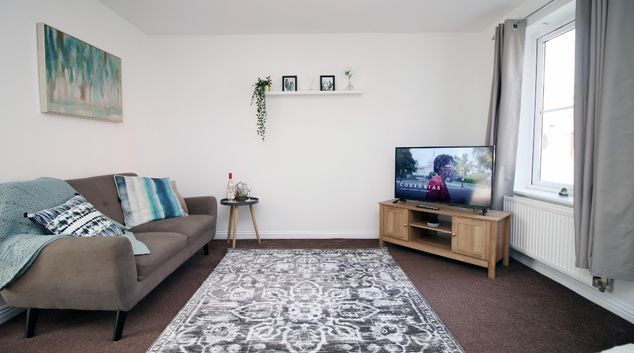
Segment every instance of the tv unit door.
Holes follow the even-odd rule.
[[[452,226],[455,236],[452,237],[452,252],[459,253],[465,255],[482,259],[487,259],[488,240],[486,236],[485,221],[459,217],[453,217]]]
[[[406,241],[409,239],[408,232],[409,232],[408,225],[408,211],[404,209],[389,207],[381,207],[381,220],[382,234],[389,237],[400,239]]]

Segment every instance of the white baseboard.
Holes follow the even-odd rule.
[[[359,231],[278,231],[260,231],[259,234],[262,239],[378,239],[380,234],[375,230],[363,230]],[[255,231],[238,231],[236,235],[236,239],[255,239]],[[217,232],[215,239],[227,239],[227,231],[223,232]]]
[[[21,313],[24,309],[12,307],[8,306],[4,301],[0,300],[0,324],[7,322],[7,321]]]
[[[602,293],[596,289],[546,265],[514,249],[511,249],[511,257],[530,268],[551,279],[561,284],[594,303],[606,309],[632,323],[634,323],[634,308],[630,305],[618,299],[608,297],[609,293]]]

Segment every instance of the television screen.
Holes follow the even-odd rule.
[[[395,159],[395,198],[456,204],[474,207],[485,208],[490,207],[493,180],[494,152],[493,146],[478,146],[476,147],[397,147]]]

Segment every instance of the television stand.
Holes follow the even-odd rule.
[[[379,246],[383,247],[385,242],[403,246],[487,268],[489,278],[494,279],[497,261],[503,260],[504,266],[508,266],[509,260],[511,213],[493,210],[486,212],[482,211],[474,212],[469,209],[439,204],[429,204],[407,201],[394,204],[392,200],[380,202],[380,233]],[[428,220],[438,218],[439,225],[432,227],[427,224]]]

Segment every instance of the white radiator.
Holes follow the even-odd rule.
[[[517,196],[504,198],[504,210],[512,213],[511,242],[511,247],[515,250],[524,254],[554,269],[578,280],[590,286],[593,278],[587,270],[575,268],[574,216],[572,208]]]

